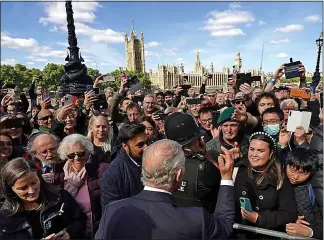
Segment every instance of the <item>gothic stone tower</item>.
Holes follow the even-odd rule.
[[[133,26],[130,33],[130,38],[128,38],[128,36],[126,32],[125,33],[125,44],[126,58],[126,62],[127,70],[129,70],[137,72],[145,72],[145,62],[144,41],[144,35],[142,31],[139,39],[138,40]]]
[[[240,52],[238,51],[235,57],[234,61],[234,65],[235,65],[237,70],[241,71],[242,65],[242,60],[240,54]]]
[[[197,48],[196,53],[196,59],[194,67],[194,72],[197,73],[201,71],[201,65],[199,53],[199,51]]]

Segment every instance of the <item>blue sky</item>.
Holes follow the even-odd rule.
[[[146,72],[150,69],[156,70],[158,64],[178,64],[183,61],[186,72],[193,70],[195,59],[195,50],[200,48],[200,56],[202,64],[208,67],[212,61],[216,70],[221,70],[223,66],[232,67],[236,52],[240,50],[243,66],[243,70],[256,69],[260,67],[262,44],[265,44],[263,64],[264,72],[274,72],[280,64],[288,62],[290,57],[303,62],[308,72],[314,72],[317,54],[317,48],[315,42],[322,30],[322,2],[316,2],[82,2],[72,1],[79,47],[88,67],[97,68],[103,73],[109,72],[121,66],[125,66],[124,31],[130,32],[132,18],[134,21],[135,29],[138,36],[143,29],[146,46]],[[19,63],[42,69],[49,62],[65,64],[67,42],[66,17],[64,2],[1,2],[1,64],[10,64]]]

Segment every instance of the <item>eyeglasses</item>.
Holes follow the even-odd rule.
[[[44,117],[39,119],[39,120],[48,121],[50,118],[52,121],[53,117],[54,116],[44,116]]]
[[[211,123],[212,122],[212,118],[204,120],[201,120],[201,122],[205,124],[207,123]]]
[[[245,102],[243,101],[235,101],[232,103],[237,104],[243,104],[244,106]]]
[[[263,125],[272,125],[280,123],[280,120],[265,120],[267,121],[263,121]]]
[[[67,154],[67,158],[70,159],[75,159],[76,156],[78,156],[78,158],[81,158],[85,156],[85,152],[79,152],[75,153]]]

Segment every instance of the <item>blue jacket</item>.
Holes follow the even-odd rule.
[[[138,166],[131,160],[123,148],[122,148],[117,156],[112,163],[107,166],[102,177],[100,189],[102,210],[104,210],[106,205],[110,202],[126,198],[133,196],[137,194],[144,189],[141,180],[141,163],[138,163]]]
[[[220,186],[216,208],[214,213],[210,214],[202,208],[196,207],[178,207],[173,204],[171,194],[144,190],[137,195],[130,198],[112,203],[107,206],[101,219],[99,229],[94,239],[139,239],[143,240],[148,239],[227,239],[231,233],[233,228],[235,214],[234,193],[234,187],[230,186]]]

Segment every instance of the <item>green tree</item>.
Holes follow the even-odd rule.
[[[60,64],[48,63],[44,68],[42,72],[42,75],[43,77],[41,81],[41,85],[45,88],[50,91],[55,91],[57,90],[60,83],[60,79],[64,73],[64,65]]]
[[[136,75],[139,79],[142,84],[146,87],[150,87],[151,86],[151,82],[148,73],[144,73],[136,72],[128,70],[123,70],[117,69],[109,73],[115,77],[115,82],[111,83],[104,83],[103,86],[105,87],[109,87],[107,86],[114,88],[116,91],[120,86],[120,75],[124,72],[128,75]]]
[[[16,72],[14,67],[9,65],[1,65],[0,70],[1,68],[1,77],[0,79],[5,83],[16,83],[17,76],[17,72]]]
[[[94,69],[90,68],[88,68],[88,74],[93,80],[94,82],[96,78],[102,74],[100,73],[99,70]]]

